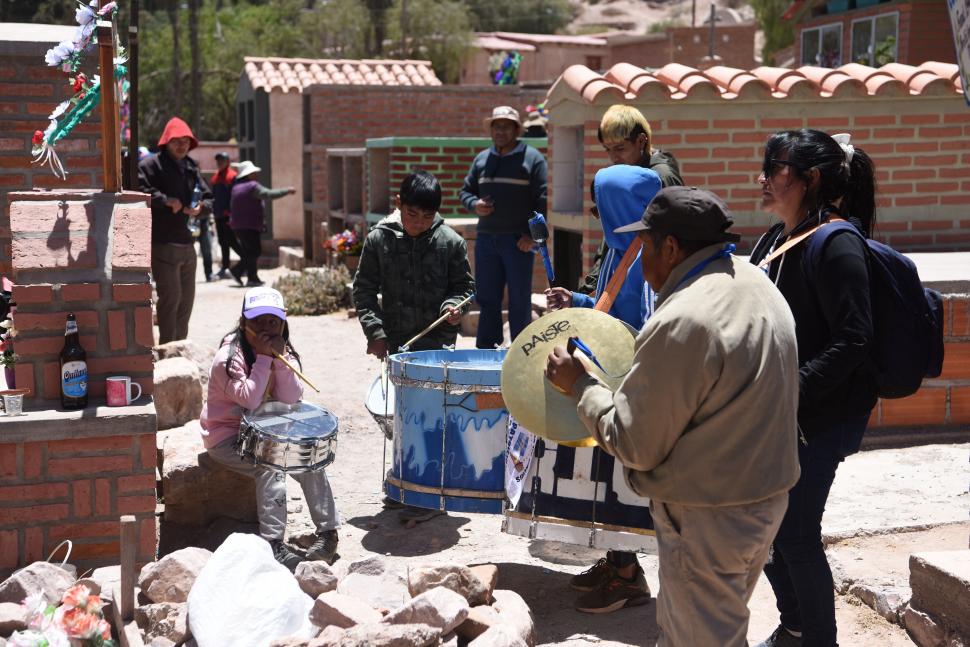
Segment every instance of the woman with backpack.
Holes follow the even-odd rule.
[[[780,625],[760,647],[835,647],[837,643],[833,580],[822,543],[821,520],[838,465],[858,449],[877,398],[877,374],[870,352],[874,337],[870,293],[868,250],[864,239],[871,235],[875,222],[875,184],[873,162],[861,149],[853,148],[844,134],[833,137],[814,129],[778,132],[767,140],[761,176],[763,210],[780,218],[756,244],[750,262],[762,266],[788,302],[796,323],[800,376],[798,417],[800,480],[790,492],[789,506],[764,569],[774,592],[780,614]],[[847,228],[816,235],[816,244],[823,240],[821,250],[811,245],[817,229],[839,220],[849,221],[862,236]]]

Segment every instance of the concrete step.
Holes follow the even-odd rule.
[[[278,265],[297,271],[302,271],[306,266],[306,260],[304,256],[303,248],[299,246],[280,246],[278,252]]]
[[[933,618],[958,634],[965,639],[970,638],[970,550],[961,550],[917,553],[910,556],[910,584],[912,591],[911,606]]]

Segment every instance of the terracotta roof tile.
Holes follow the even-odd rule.
[[[606,99],[613,100],[622,97],[632,100],[640,98],[679,100],[701,98],[719,98],[725,100],[752,97],[783,99],[790,96],[800,98],[819,97],[823,98],[861,96],[946,95],[963,92],[957,65],[930,61],[917,66],[893,63],[877,68],[852,63],[835,69],[804,65],[796,70],[763,66],[750,70],[716,66],[704,71],[677,63],[670,63],[658,69],[641,68],[628,63],[617,63],[602,75],[583,65],[575,65],[568,67],[550,90],[548,95],[552,103],[567,93],[572,93],[591,103]]]
[[[360,85],[438,86],[442,83],[436,76],[429,61],[413,60],[356,60],[334,59],[293,59],[258,57],[245,57],[243,72],[254,88],[266,91],[301,92],[313,84]]]

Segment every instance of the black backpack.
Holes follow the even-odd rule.
[[[902,398],[913,394],[919,389],[924,377],[937,377],[941,374],[944,355],[943,330],[943,299],[939,292],[923,287],[914,263],[889,246],[864,237],[856,227],[845,221],[832,221],[817,229],[811,236],[803,258],[810,273],[817,266],[826,243],[839,232],[846,231],[863,239],[868,250],[872,315],[875,338],[871,353],[878,371],[878,395],[882,398]]]

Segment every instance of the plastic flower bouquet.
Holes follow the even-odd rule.
[[[353,230],[344,230],[343,232],[333,235],[324,242],[324,248],[334,253],[339,257],[348,256],[360,256],[363,245],[363,242],[359,240],[357,233]]]
[[[26,610],[28,629],[14,633],[6,643],[12,647],[115,647],[116,643],[112,640],[110,626],[103,616],[101,599],[84,584],[77,584],[66,590],[59,605],[50,604],[40,592],[30,596],[22,603]]]

